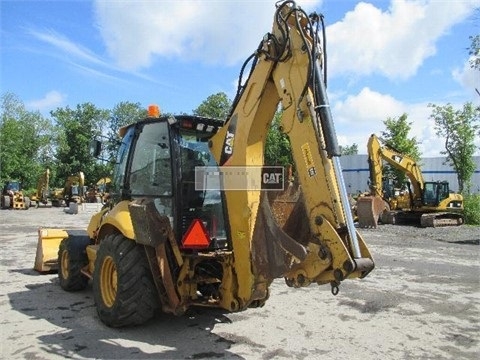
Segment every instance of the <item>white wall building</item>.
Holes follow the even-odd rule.
[[[369,190],[368,184],[369,178],[368,155],[346,155],[340,157],[340,162],[342,167],[345,183],[348,193],[353,194],[364,192]],[[425,181],[448,181],[451,190],[457,192],[459,188],[456,174],[453,168],[449,165],[445,164],[446,157],[433,157],[431,158],[421,158],[420,165]],[[472,185],[471,190],[474,193],[480,193],[480,156],[475,156],[474,161],[476,164],[476,168],[471,180]]]

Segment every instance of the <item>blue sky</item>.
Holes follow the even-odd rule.
[[[111,109],[121,101],[138,102],[144,106],[155,102],[167,113],[190,113],[211,94],[223,92],[233,99],[241,64],[254,50],[265,33],[271,30],[275,0],[175,0],[140,0],[52,1],[0,0],[1,29],[1,93],[12,92],[22,100],[29,110],[38,111],[47,116],[56,108],[91,102],[100,108]],[[358,144],[360,153],[365,153],[368,136],[385,130],[382,120],[407,113],[409,121],[413,122],[412,133],[421,142],[420,148],[424,156],[438,156],[443,149],[441,140],[435,136],[428,103],[440,105],[450,103],[459,110],[466,101],[480,102],[474,88],[480,86],[480,72],[471,70],[468,63],[469,36],[480,33],[478,2],[473,0],[398,0],[394,1],[298,0],[298,4],[308,12],[315,11],[324,14],[327,27],[328,93],[340,145]]]

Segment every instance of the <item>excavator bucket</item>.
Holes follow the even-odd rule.
[[[58,252],[61,241],[69,236],[65,230],[59,229],[46,229],[38,228],[38,239],[36,255],[34,269],[41,273],[54,271],[58,270]]]
[[[376,228],[378,223],[378,219],[383,212],[388,209],[388,206],[382,198],[378,196],[360,196],[357,200],[356,208],[357,214],[358,223],[360,228]]]

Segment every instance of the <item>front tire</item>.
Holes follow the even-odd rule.
[[[154,284],[144,249],[139,245],[120,234],[112,234],[105,237],[101,242],[96,256],[93,280],[93,292],[98,315],[103,323],[111,327],[117,327],[137,325],[141,324],[153,317],[159,306],[157,290]]]
[[[59,247],[58,260],[59,267],[58,274],[60,285],[65,291],[77,291],[85,289],[88,284],[88,278],[81,273],[81,269],[88,264],[88,259],[84,249],[80,247],[72,246],[72,239],[67,238],[62,240]]]

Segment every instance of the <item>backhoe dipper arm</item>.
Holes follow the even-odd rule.
[[[224,299],[231,309],[246,307],[256,300],[268,298],[268,286],[275,277],[285,277],[287,284],[296,287],[305,286],[313,282],[320,284],[331,283],[333,292],[338,291],[338,285],[343,279],[366,276],[374,267],[373,260],[362,238],[355,230],[338,157],[339,151],[325,88],[320,43],[317,32],[322,17],[315,14],[309,17],[292,1],[286,1],[277,6],[272,32],[265,36],[255,54],[251,73],[234,102],[231,114],[226,123],[212,139],[211,144],[212,151],[220,167],[237,166],[262,166],[264,162],[264,147],[269,126],[280,102],[283,110],[281,127],[290,140],[295,166],[302,192],[301,200],[292,214],[294,226],[284,232],[273,220],[267,197],[258,190],[244,191],[224,190],[233,246],[234,264],[231,276],[224,276],[223,287],[238,287],[236,296]]]

